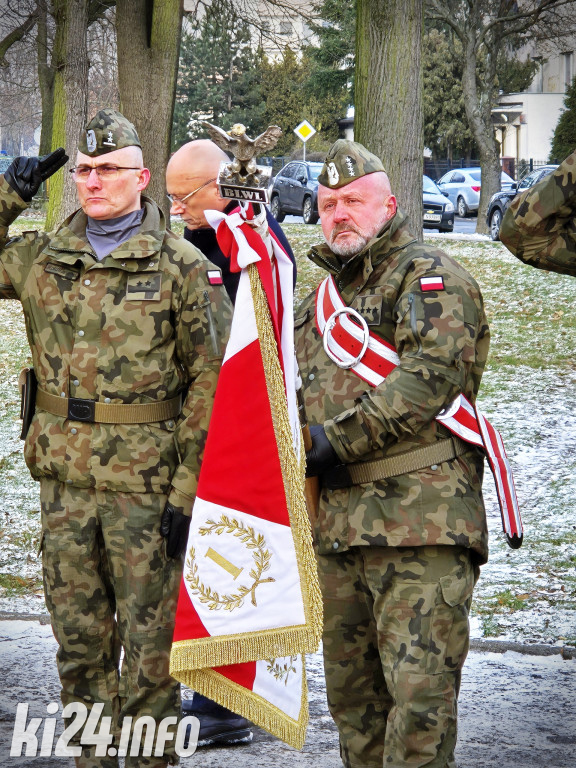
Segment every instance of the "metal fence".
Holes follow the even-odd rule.
[[[424,174],[435,180],[439,179],[447,172],[461,168],[480,167],[480,160],[471,158],[463,158],[459,160],[435,159],[424,158]],[[516,180],[519,181],[533,170],[549,164],[546,160],[539,160],[532,158],[526,159],[522,159],[517,162],[515,158],[511,157],[506,157],[502,159],[502,168],[510,176]]]

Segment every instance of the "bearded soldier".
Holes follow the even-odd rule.
[[[576,275],[576,150],[552,173],[522,194],[516,197],[507,210],[501,226],[500,239],[515,256],[528,265],[565,274]]]
[[[30,232],[8,241],[8,226],[26,208],[42,181],[67,160],[62,149],[45,158],[17,158],[0,179],[0,278],[2,298],[18,298],[22,302],[37,384],[35,410],[26,434],[25,455],[32,476],[40,481],[43,572],[46,602],[59,648],[57,658],[63,703],[102,708],[100,738],[110,739],[102,757],[90,743],[79,746],[75,761],[82,768],[118,768],[117,753],[122,726],[147,715],[158,723],[163,717],[179,717],[179,686],[169,675],[169,657],[184,545],[212,403],[231,308],[223,286],[210,284],[210,265],[197,249],[171,233],[157,204],[142,195],[150,177],[134,126],[116,110],[104,109],[95,116],[83,134],[72,173],[81,207],[52,233]],[[126,756],[126,766],[158,768],[176,762],[174,739],[147,756]],[[81,730],[71,745],[80,745]]]
[[[453,435],[437,418],[461,394],[474,403],[488,352],[489,332],[480,291],[470,274],[440,250],[419,243],[406,228],[381,160],[356,143],[339,139],[331,148],[319,178],[319,211],[326,244],[314,247],[308,257],[329,274],[316,293],[304,300],[296,315],[296,346],[314,445],[307,455],[308,475],[320,475],[322,491],[315,529],[320,579],[324,600],[324,657],[329,707],[339,730],[342,761],[347,768],[379,768],[383,765],[441,768],[454,768],[457,701],[461,672],[469,644],[468,612],[479,565],[487,560],[487,527],[481,490],[483,463],[481,450]]]

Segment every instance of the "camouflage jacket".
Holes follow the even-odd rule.
[[[23,305],[27,334],[39,387],[54,395],[117,403],[150,403],[172,398],[181,393],[185,397],[181,417],[160,422],[131,425],[76,422],[37,409],[25,441],[25,457],[33,478],[47,477],[76,486],[124,492],[169,492],[172,503],[189,508],[195,490],[231,308],[223,286],[210,286],[206,272],[212,266],[198,250],[166,229],[164,216],[155,203],[144,197],[145,214],[141,230],[99,262],[85,237],[86,215],[79,209],[52,233],[29,232],[8,241],[8,226],[27,206],[0,176],[0,298],[18,298]]]
[[[489,332],[479,287],[465,270],[443,252],[418,243],[402,225],[404,216],[398,212],[380,235],[343,266],[327,245],[315,247],[308,257],[333,275],[345,303],[363,314],[371,330],[396,347],[401,362],[380,386],[372,388],[351,371],[338,368],[326,355],[314,319],[315,294],[304,300],[296,315],[297,354],[304,386],[307,417],[311,424],[323,423],[330,442],[344,463],[354,463],[388,457],[448,438],[450,434],[434,417],[461,392],[474,403],[489,347]],[[321,553],[340,551],[354,545],[408,546],[457,544],[474,549],[482,562],[487,556],[487,530],[481,487],[484,461],[479,450],[472,447],[457,459],[400,476],[338,490],[323,489],[316,535]],[[421,277],[442,276],[445,290],[422,291]]]
[[[551,174],[513,200],[505,214],[500,231],[500,238],[509,250],[523,262],[535,267],[576,276],[576,150]]]

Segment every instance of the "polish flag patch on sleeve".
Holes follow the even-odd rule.
[[[430,277],[424,277],[420,278],[420,286],[422,291],[437,291],[444,290],[444,282],[442,276],[432,276]]]
[[[223,285],[223,279],[221,270],[217,269],[212,270],[207,270],[207,277],[210,285]]]

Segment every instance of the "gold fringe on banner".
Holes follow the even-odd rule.
[[[192,671],[178,678],[187,686],[254,723],[296,749],[302,749],[305,742],[306,731],[309,719],[307,701],[306,672],[303,664],[302,673],[302,694],[299,720],[294,720],[274,705],[262,699],[259,695],[228,679],[213,670]]]

